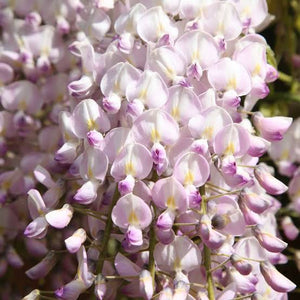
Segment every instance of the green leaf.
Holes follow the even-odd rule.
[[[277,60],[276,62],[275,54],[272,49],[271,49],[269,45],[267,47],[267,62],[274,67],[277,68]]]

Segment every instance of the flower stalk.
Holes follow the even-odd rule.
[[[214,285],[212,273],[211,268],[211,251],[205,244],[204,247],[204,264],[206,272],[207,280],[207,286],[208,296],[209,300],[213,300],[215,299],[214,292]],[[202,198],[201,209],[203,214],[206,214],[207,212],[207,202],[205,194],[205,185],[204,185],[200,187],[200,194]]]

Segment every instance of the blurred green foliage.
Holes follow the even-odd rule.
[[[271,47],[268,51],[267,55],[269,63],[277,67],[279,71],[279,80],[270,86],[270,94],[266,100],[260,103],[259,108],[266,116],[283,115],[290,115],[295,118],[300,116],[300,45],[299,41],[300,37],[300,0],[268,0],[269,13],[275,16],[275,18],[267,29],[262,33],[266,38]]]

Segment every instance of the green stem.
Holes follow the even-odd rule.
[[[293,80],[293,77],[284,73],[280,71],[278,72],[279,76],[278,79],[284,82],[291,84]]]
[[[240,190],[235,190],[237,191],[227,192],[229,193],[224,193],[216,195],[211,196],[206,198],[206,200],[207,202],[211,200],[215,199],[228,195],[238,194],[242,191]]]
[[[210,269],[210,271],[211,273],[220,268],[226,264],[230,261],[230,258],[229,258],[223,262],[215,267],[215,268]]]
[[[110,238],[110,234],[112,230],[113,224],[111,217],[111,215],[113,208],[117,202],[118,198],[119,200],[119,195],[118,188],[116,185],[116,187],[112,201],[111,205],[110,205],[108,213],[108,217],[104,233],[103,240],[101,246],[101,250],[99,258],[97,265],[96,274],[102,273],[102,271],[105,259],[107,255],[109,238]]]
[[[155,269],[154,250],[156,241],[155,236],[154,223],[155,217],[151,225],[149,235],[150,235],[149,238],[150,239],[149,244],[149,271],[151,275],[153,287],[155,290]],[[155,211],[154,209],[154,213],[155,215]]]
[[[214,292],[214,285],[213,278],[211,270],[211,252],[209,248],[204,244],[204,264],[206,271],[207,280],[208,290],[208,296],[209,300],[213,300],[215,299]],[[202,198],[201,209],[203,214],[206,214],[207,212],[207,202],[205,194],[205,186],[201,186],[203,187],[200,187],[200,193]]]
[[[232,300],[236,300],[247,299],[251,297],[252,295],[253,297],[253,294],[250,294],[246,295],[233,298]]]

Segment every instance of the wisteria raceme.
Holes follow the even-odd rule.
[[[207,0],[203,1],[181,0],[153,0],[133,1],[94,0],[19,1],[0,1],[0,22],[2,38],[0,60],[1,104],[3,109],[0,113],[0,153],[3,170],[0,175],[0,276],[9,279],[8,265],[21,269],[26,261],[26,274],[31,280],[47,279],[45,283],[31,289],[24,286],[21,294],[8,285],[3,286],[4,299],[79,299],[82,294],[102,299],[117,299],[121,294],[129,298],[158,299],[283,299],[297,286],[273,266],[288,259],[281,252],[288,246],[279,234],[275,213],[280,215],[283,232],[288,239],[295,240],[299,232],[290,216],[282,214],[281,204],[275,196],[285,193],[289,187],[274,176],[274,169],[259,159],[267,152],[277,162],[279,173],[291,177],[288,193],[291,199],[290,211],[300,213],[300,145],[299,122],[287,117],[266,117],[260,112],[251,112],[257,102],[269,95],[268,84],[278,77],[277,71],[267,58],[268,43],[258,33],[270,20],[266,0]],[[287,146],[292,139],[296,147]]]

